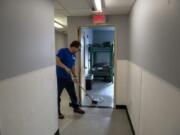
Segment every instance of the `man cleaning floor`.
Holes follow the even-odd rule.
[[[78,82],[77,78],[75,71],[75,62],[76,58],[75,54],[80,50],[80,42],[78,41],[73,41],[70,45],[70,47],[68,48],[63,48],[59,50],[56,56],[56,60],[57,66],[56,65],[57,75],[58,93],[58,109],[59,119],[63,119],[64,117],[64,116],[61,112],[60,107],[60,103],[61,99],[60,97],[62,92],[64,88],[66,89],[70,97],[71,101],[71,106],[72,106],[75,113],[83,114],[86,112],[80,108],[78,102],[75,90],[74,81],[77,82]],[[73,75],[73,79],[72,80],[71,74]]]

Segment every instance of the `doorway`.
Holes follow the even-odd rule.
[[[114,52],[115,44],[115,28],[116,27],[107,25],[108,26],[98,26],[80,27],[80,31],[79,29],[80,35],[81,49],[80,66],[79,64],[80,70],[80,82],[81,86],[85,89],[80,88],[80,104],[85,107],[105,107],[113,108],[114,106],[115,101],[114,78],[114,62],[115,50]],[[97,102],[97,104],[93,104],[92,100]]]

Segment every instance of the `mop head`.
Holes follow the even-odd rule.
[[[96,104],[101,103],[104,101],[104,98],[100,97],[99,98],[95,97],[92,97],[92,104]]]

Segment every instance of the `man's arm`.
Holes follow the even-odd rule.
[[[74,66],[71,70],[72,74],[73,74],[73,78],[74,82],[79,83],[75,70],[75,68]]]
[[[75,70],[75,68],[74,66],[71,70],[71,71],[73,75],[73,77],[77,77]]]
[[[71,71],[67,66],[63,64],[59,57],[56,57],[56,61],[57,65],[64,69],[66,72],[71,73]]]

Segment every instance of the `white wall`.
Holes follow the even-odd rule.
[[[67,43],[67,35],[68,34],[64,33],[58,31],[55,31],[55,39],[56,53],[60,48],[69,47],[69,45]]]
[[[130,62],[129,63],[129,78],[128,103],[128,108],[130,115],[135,131],[137,135],[179,135],[180,133],[179,124],[180,126],[180,109],[179,105],[180,101],[180,89],[178,88],[166,81],[156,75],[151,73],[143,68],[134,63]]]
[[[127,105],[128,109],[131,119],[134,129],[137,135],[140,135],[138,134],[139,132],[140,116],[140,112],[141,98],[142,76],[142,72],[141,68],[139,68],[136,64],[129,62],[128,61],[129,66],[128,67],[128,92],[127,90],[128,96],[128,101]]]
[[[1,108],[0,110],[0,135],[2,135],[1,132],[2,127],[1,124],[1,116],[2,118],[1,112]],[[0,103],[0,109],[1,107],[1,101]]]
[[[58,128],[57,108],[56,99],[57,99],[56,94],[56,85],[55,66],[51,66],[46,68],[27,73],[22,75],[1,81],[0,82],[0,97],[1,109],[2,131],[2,135],[54,135]]]
[[[129,38],[129,20],[128,16],[124,15],[125,16],[110,16],[106,17],[108,18],[107,24],[112,25],[114,25],[116,28],[116,35],[115,35],[117,40],[115,46],[116,55],[115,58],[116,58],[115,63],[115,71],[117,67],[117,60],[127,60],[128,58],[128,54]],[[77,31],[80,26],[92,26],[92,21],[91,17],[68,17],[68,43],[69,43],[73,40],[78,40],[78,33]],[[120,95],[120,87],[122,88],[121,90],[123,94],[126,93],[127,89],[123,89],[127,87],[123,82],[127,82],[125,78],[121,78],[122,82],[117,79],[115,80],[115,90],[117,94],[115,98],[116,100],[116,105],[124,105],[126,102],[124,98],[119,100],[119,96],[124,97],[123,95]],[[123,66],[118,65],[121,67],[123,67],[119,70],[123,70],[120,73],[125,74],[122,72],[127,70],[123,68],[126,68],[126,65],[121,65]],[[119,82],[120,85],[116,86]],[[117,76],[115,73],[115,77]],[[79,94],[77,90],[78,96]],[[78,61],[77,64],[78,66]],[[118,75],[121,76],[120,74]],[[124,76],[123,74],[122,76]],[[78,70],[78,67],[77,68]]]
[[[54,8],[53,1],[49,0],[12,0],[0,0],[0,19],[1,17],[0,26],[0,74],[0,118],[2,135],[53,135],[58,129],[57,106],[56,89],[55,54],[54,29],[53,23],[54,13]]]
[[[180,123],[180,106],[179,108],[180,100],[180,61],[176,58],[180,57],[179,49],[180,51],[180,45],[179,47],[180,39],[179,37],[180,33],[179,25],[180,23],[180,2],[176,0],[161,0],[157,1],[149,0],[137,0],[135,5],[131,13],[130,20],[130,30],[129,67],[128,78],[129,82],[128,86],[128,108],[133,125],[135,129],[137,135],[180,135],[180,129],[179,127]]]
[[[141,109],[140,130],[140,135],[145,135],[143,134],[150,135],[179,135],[180,133],[180,127],[179,129],[180,121],[180,109],[179,105],[180,101],[180,89],[175,87],[175,86],[164,80],[155,75],[143,70],[142,73],[142,94]]]
[[[128,101],[128,93],[127,88],[128,90],[127,86],[128,88],[128,60],[117,60],[117,76],[116,74],[117,79],[115,80],[117,80],[116,91],[115,90],[116,94],[115,92],[116,96],[115,98],[116,100],[116,105],[127,105]]]

